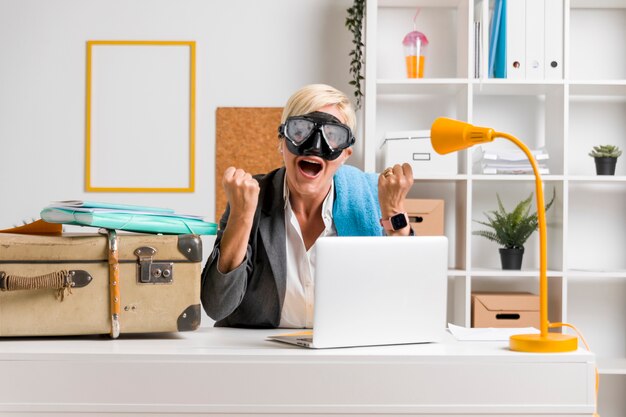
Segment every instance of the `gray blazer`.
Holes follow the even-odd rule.
[[[208,315],[217,322],[215,326],[270,328],[279,326],[286,287],[286,236],[284,220],[284,207],[283,188],[285,171],[284,167],[261,176],[255,176],[260,186],[259,200],[248,243],[246,257],[241,265],[227,274],[220,273],[217,268],[220,251],[220,241],[229,217],[230,207],[227,207],[220,221],[220,226],[213,250],[202,273],[201,299],[203,307]]]

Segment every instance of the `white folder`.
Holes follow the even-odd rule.
[[[525,57],[526,53],[525,49],[526,27],[525,21],[526,13],[526,0],[507,0],[506,11],[506,69],[507,79],[525,79],[526,66],[525,61]]]
[[[563,0],[545,0],[545,42],[544,61],[545,65],[544,69],[545,79],[563,79],[563,19],[564,13]]]
[[[525,45],[525,73],[526,79],[533,80],[539,80],[544,79],[544,53],[545,3],[551,2],[551,0],[525,0],[526,4],[525,27],[526,36]]]

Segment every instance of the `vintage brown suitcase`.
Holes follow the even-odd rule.
[[[115,338],[121,333],[165,332],[195,330],[200,324],[200,286],[202,251],[201,238],[196,235],[174,235],[124,234],[109,230],[107,234],[81,234],[54,236],[0,233],[0,336],[23,336],[109,334]]]

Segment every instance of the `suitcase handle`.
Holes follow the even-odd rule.
[[[71,288],[82,288],[89,284],[93,279],[91,275],[86,271],[82,270],[61,270],[42,275],[29,277],[8,274],[0,270],[0,291],[36,290],[43,289],[54,289],[59,291],[58,295],[62,302],[66,290],[71,294]]]

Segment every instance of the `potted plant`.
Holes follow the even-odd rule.
[[[589,156],[593,157],[595,161],[596,171],[597,175],[614,175],[617,159],[623,152],[616,146],[612,145],[601,145],[599,146],[594,146],[589,154]]]
[[[488,220],[484,221],[474,220],[478,223],[490,228],[492,230],[484,230],[474,231],[473,234],[484,237],[501,245],[500,253],[502,269],[509,270],[520,270],[522,262],[524,250],[524,245],[527,240],[538,227],[538,217],[536,212],[530,213],[531,205],[533,198],[533,192],[529,197],[518,203],[516,207],[511,212],[507,212],[498,194],[497,193],[498,209],[484,213]],[[555,198],[555,191],[553,191],[552,198],[545,208],[547,212],[552,205]]]
[[[353,6],[347,9],[347,15],[345,25],[353,35],[353,41],[352,39],[353,48],[349,54],[350,58],[350,73],[353,79],[348,83],[353,86],[356,103],[356,109],[360,109],[363,96],[363,92],[361,86],[364,79],[362,72],[365,62],[364,58],[363,27],[363,23],[365,16],[365,0],[354,0]]]

